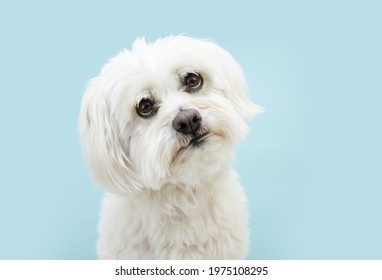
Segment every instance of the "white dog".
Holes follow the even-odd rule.
[[[247,224],[247,203],[245,194],[232,168],[233,148],[249,131],[245,121],[261,111],[247,96],[245,82],[241,68],[228,53],[213,43],[183,36],[163,38],[150,45],[142,39],[136,40],[131,51],[124,51],[109,61],[98,76],[91,81],[84,95],[80,117],[80,132],[84,152],[93,175],[98,183],[107,189],[103,204],[99,228],[98,255],[100,259],[240,259],[246,257],[249,235]]]

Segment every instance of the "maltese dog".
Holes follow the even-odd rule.
[[[99,259],[241,259],[245,257],[248,249],[249,232],[247,224],[247,202],[245,194],[232,167],[233,151],[235,146],[249,131],[245,122],[262,110],[247,97],[244,76],[240,67],[228,52],[208,41],[181,36],[162,38],[151,44],[146,43],[144,39],[136,39],[131,51],[125,50],[110,60],[103,68],[99,75],[90,82],[83,97],[79,129],[84,153],[95,181],[107,190],[101,210],[97,250]]]

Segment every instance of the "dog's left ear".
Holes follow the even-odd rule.
[[[228,95],[235,106],[239,114],[246,120],[252,119],[253,118],[264,110],[259,106],[252,102],[248,95],[247,94],[247,88],[243,78],[243,83],[242,85],[236,84],[238,85],[233,85],[233,89]]]
[[[257,105],[249,98],[248,93],[247,85],[245,81],[244,74],[240,66],[235,62],[231,66],[225,69],[225,70],[229,72],[227,75],[229,82],[225,90],[224,90],[227,97],[234,105],[240,115],[246,120],[254,118],[255,116],[264,111],[261,107]]]
[[[263,111],[261,107],[252,102],[248,95],[248,91],[247,86],[242,68],[240,66],[230,54],[224,50],[219,48],[220,49],[215,49],[214,55],[219,66],[221,73],[220,82],[225,83],[222,89],[225,96],[232,102],[236,109],[239,114],[247,121]]]

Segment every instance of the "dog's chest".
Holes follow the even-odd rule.
[[[130,223],[126,226],[132,230],[127,230],[133,237],[140,236],[139,240],[136,240],[135,247],[139,246],[143,252],[145,250],[148,255],[152,255],[153,251],[164,252],[163,250],[178,248],[180,250],[190,250],[190,248],[197,250],[204,244],[209,242],[218,233],[219,225],[219,219],[216,215],[214,202],[198,193],[174,192],[157,193],[142,197],[133,203],[131,211],[130,221],[134,219],[136,224]],[[139,221],[135,218],[138,213]],[[136,232],[132,232],[135,228]]]
[[[164,188],[159,191],[146,191],[127,196],[119,196],[110,194],[105,197],[100,225],[100,237],[98,245],[99,255],[104,258],[129,259],[195,259],[240,258],[245,255],[248,233],[246,225],[246,211],[245,198],[236,185],[229,188],[211,189],[204,189],[196,191],[186,192],[171,188]]]

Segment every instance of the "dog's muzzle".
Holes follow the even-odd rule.
[[[193,109],[186,109],[181,111],[177,114],[177,115],[173,120],[172,125],[174,129],[178,132],[182,134],[187,135],[191,134],[196,135],[201,126],[202,120],[202,118],[200,114],[197,110]]]
[[[187,146],[182,148],[193,147],[199,147],[203,144],[205,139],[208,135],[208,133],[203,133],[201,130],[202,122],[202,118],[200,114],[197,110],[193,109],[186,109],[180,111],[174,119],[172,125],[175,130],[182,135],[191,137],[188,139],[190,139]]]

